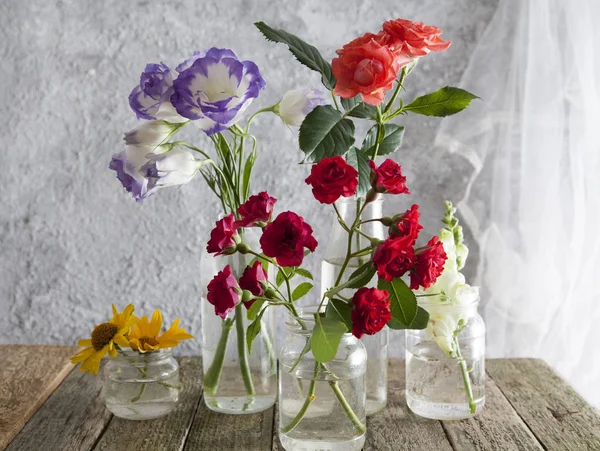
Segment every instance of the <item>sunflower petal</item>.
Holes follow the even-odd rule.
[[[153,313],[152,318],[149,329],[149,337],[158,337],[161,331],[162,327],[162,315],[160,311],[161,310],[155,310]]]
[[[88,347],[92,346],[92,340],[90,339],[81,339],[83,340],[79,340],[77,343],[78,346]]]
[[[78,352],[75,356],[71,357],[71,363],[75,364],[83,361],[86,360],[92,356],[96,351],[91,347],[82,350]]]

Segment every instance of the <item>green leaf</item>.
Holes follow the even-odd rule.
[[[352,306],[346,302],[338,299],[333,299],[328,302],[326,309],[325,316],[326,318],[344,323],[346,327],[348,332],[352,330],[352,322],[351,318]]]
[[[356,147],[352,147],[346,155],[347,162],[357,170],[359,174],[359,182],[356,193],[358,197],[363,197],[369,190],[371,188],[370,175],[371,170],[369,164],[369,158],[366,154],[362,152]]]
[[[322,74],[322,83],[328,90],[332,90],[335,86],[336,82],[335,78],[332,73],[331,64],[325,60],[314,46],[308,44],[296,36],[280,29],[274,29],[262,22],[256,22],[254,24],[265,37],[269,41],[286,44],[291,52],[297,59],[301,63],[311,69]]]
[[[293,290],[292,297],[292,298],[294,302],[300,299],[304,296],[313,288],[313,284],[308,282],[304,282],[300,284]]]
[[[312,280],[314,280],[314,278],[311,272],[303,268],[297,268],[295,271],[296,274],[309,279]]]
[[[418,306],[416,316],[409,327],[406,326],[393,318],[387,323],[388,327],[395,330],[416,329],[422,329],[426,328],[429,320],[429,313],[424,309]]]
[[[355,270],[349,277],[349,282],[352,282],[346,287],[355,289],[363,287],[367,285],[371,281],[375,274],[376,270],[374,266],[370,260]]]
[[[357,107],[362,101],[361,95],[359,94],[354,97],[350,98],[341,98],[341,102],[342,106],[346,112],[350,111]]]
[[[462,89],[454,87],[444,87],[437,91],[417,98],[409,104],[403,107],[403,111],[407,111],[418,114],[429,116],[443,117],[455,114],[461,111],[467,107],[473,99],[480,98]]]
[[[255,299],[251,307],[247,310],[247,317],[249,321],[255,320],[261,309],[265,301],[266,300],[261,300]]]
[[[417,313],[417,301],[414,294],[402,279],[397,278],[389,282],[382,279],[378,280],[378,288],[387,291],[390,295],[390,308],[393,318],[409,328],[409,327],[415,318]]]
[[[311,337],[311,349],[314,356],[318,362],[325,363],[333,359],[337,352],[342,336],[347,330],[346,325],[342,322],[318,316]]]
[[[257,158],[257,153],[254,151],[249,154],[244,166],[243,177],[243,194],[244,198],[248,198],[250,194],[250,179],[253,167],[256,162]]]
[[[317,163],[326,157],[340,156],[345,154],[354,142],[354,133],[355,129],[354,124],[350,119],[343,118],[342,113],[336,110],[330,105],[318,106],[311,112],[306,117],[300,127],[299,132],[299,145],[301,149],[305,154],[304,162],[311,163]]]
[[[354,100],[360,97],[358,96],[351,99],[342,99],[342,104],[346,112],[344,116],[349,116],[364,119],[377,119],[377,112],[376,108],[370,105],[366,104],[361,101]],[[344,105],[345,100],[351,100],[354,102]]]
[[[252,349],[252,344],[254,340],[260,331],[261,329],[261,320],[264,313],[267,309],[262,309],[258,317],[248,326],[246,333],[248,351],[251,355]]]
[[[278,287],[282,285],[280,284],[283,284],[285,280],[284,273],[285,271],[285,277],[286,275],[289,279],[290,272],[289,272],[282,268],[283,269],[279,269],[279,270],[276,277],[276,286]]]
[[[385,129],[383,137],[378,150],[378,155],[385,155],[393,153],[401,147],[402,142],[405,129],[401,126],[394,124],[385,124],[384,129]],[[362,144],[362,151],[369,156],[373,154],[373,149],[376,143],[377,133],[378,128],[375,124],[368,132]]]

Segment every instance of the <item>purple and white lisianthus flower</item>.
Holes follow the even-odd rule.
[[[196,54],[177,67],[182,70],[177,78],[173,83],[174,92],[170,100],[179,115],[192,120],[208,135],[225,130],[235,124],[254,99],[264,87],[265,83],[260,74],[258,67],[252,61],[239,61],[234,52],[228,49],[211,48],[204,55]]]
[[[155,120],[157,121],[146,121],[141,123],[135,128],[129,131],[124,134],[124,140],[127,145],[149,145],[158,146],[167,140],[179,126],[165,121]]]
[[[126,149],[112,157],[109,168],[115,171],[118,179],[126,190],[130,193],[136,201],[140,202],[153,194],[159,189],[170,186],[177,186],[189,183],[205,162],[197,159],[187,151],[177,148],[165,151],[168,146],[136,145],[128,145]]]
[[[315,107],[326,103],[323,93],[316,89],[295,89],[287,92],[281,100],[275,110],[286,124],[292,126],[300,126],[305,118]]]
[[[171,122],[181,122],[187,120],[178,115],[170,100],[173,90],[173,79],[176,74],[168,66],[163,63],[157,64],[148,64],[140,77],[140,83],[132,91],[129,97],[129,102],[132,109],[136,114],[139,119],[153,120],[162,119]]]

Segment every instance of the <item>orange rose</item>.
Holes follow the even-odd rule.
[[[412,57],[419,57],[427,55],[431,51],[437,52],[445,50],[451,45],[451,41],[445,41],[440,38],[442,31],[438,28],[434,26],[428,26],[421,22],[414,22],[403,19],[397,19],[392,21],[386,21],[383,26],[383,34],[388,36],[382,38],[382,42],[390,47],[395,54],[403,54]]]
[[[402,64],[402,60],[397,58],[387,45],[382,43],[387,37],[381,33],[377,35],[368,33],[345,45],[342,49],[337,50],[338,57],[333,59],[332,64],[333,73],[336,78],[335,94],[343,98],[351,98],[360,94],[365,102],[375,106],[380,104],[385,96],[385,91],[391,89],[401,67],[409,63],[410,59],[406,60],[406,64]]]

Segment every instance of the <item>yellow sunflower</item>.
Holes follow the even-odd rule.
[[[87,347],[71,358],[71,362],[74,364],[82,362],[80,370],[84,372],[88,371],[92,374],[97,374],[99,369],[101,359],[108,353],[112,357],[116,356],[116,349],[115,344],[123,347],[127,347],[129,343],[125,336],[129,332],[132,325],[137,319],[133,314],[134,308],[132,304],[127,305],[121,314],[118,311],[113,303],[112,308],[114,315],[110,321],[96,326],[93,331],[90,339],[79,340],[77,345]]]
[[[160,310],[155,310],[150,321],[148,320],[148,316],[141,317],[133,326],[131,331],[128,336],[129,342],[129,346],[134,350],[143,353],[150,351],[154,351],[163,348],[168,348],[177,346],[183,340],[194,338],[192,335],[188,334],[186,330],[179,327],[179,318],[175,319],[171,326],[168,330],[161,334],[162,322],[162,316]]]

